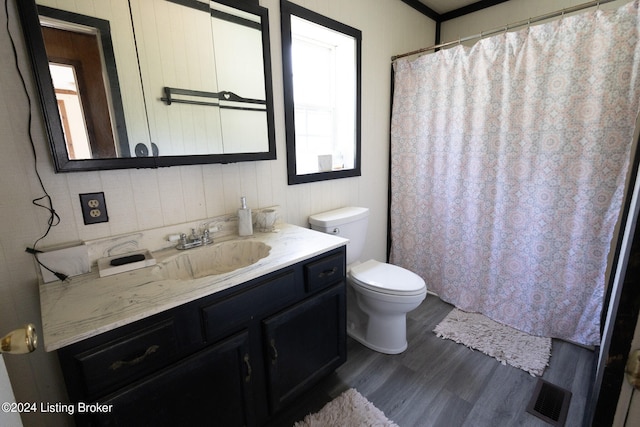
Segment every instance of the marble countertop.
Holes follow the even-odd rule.
[[[46,351],[52,351],[200,298],[240,284],[344,245],[349,241],[343,238],[288,224],[281,224],[277,233],[256,233],[250,237],[235,237],[235,239],[260,241],[271,246],[270,254],[256,263],[227,273],[190,280],[159,279],[153,272],[153,266],[100,278],[95,265],[92,272],[75,277],[69,282],[54,282],[40,285],[40,302],[42,318],[42,339]],[[178,253],[185,253],[174,248],[152,252],[158,264],[173,257]],[[233,239],[226,238],[219,241]]]

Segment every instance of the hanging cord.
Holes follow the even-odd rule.
[[[52,227],[60,224],[60,218],[53,206],[52,200],[50,196],[47,192],[37,167],[37,154],[32,134],[32,105],[25,80],[20,68],[17,50],[10,28],[9,21],[8,0],[5,1],[6,29],[12,48],[14,59],[14,63],[22,85],[28,106],[28,136],[34,160],[34,169],[39,183],[45,195],[32,200],[32,204],[49,212],[49,217],[47,221],[47,228],[44,234],[36,240],[32,246],[26,248],[26,252],[32,254],[39,265],[52,273],[62,281],[66,280],[68,276],[62,273],[55,271],[41,263],[37,256],[37,254],[42,252],[36,249],[37,244],[48,235]]]
[[[141,88],[142,98],[144,110],[145,119],[147,126],[147,130],[149,137],[149,144],[152,149],[152,155],[153,153],[153,142],[151,139],[151,135],[152,135],[149,117],[149,111],[148,104],[146,100],[145,86],[143,76],[141,59],[140,58],[140,49],[138,48],[138,44],[134,22],[134,14],[131,2],[128,2],[129,14],[130,21],[133,34],[134,50],[136,54],[136,58],[138,67],[138,72]]]

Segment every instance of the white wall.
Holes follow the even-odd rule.
[[[363,35],[362,68],[362,177],[291,186],[287,185],[278,0],[260,1],[270,10],[271,44],[278,160],[224,165],[185,166],[150,170],[128,170],[54,174],[15,4],[17,0],[8,0],[10,28],[16,41],[20,67],[25,76],[32,101],[33,122],[31,126],[38,159],[37,167],[61,221],[39,245],[43,247],[104,237],[199,219],[235,211],[241,195],[245,195],[253,208],[280,204],[286,222],[305,226],[309,214],[346,205],[359,205],[371,208],[369,239],[364,256],[384,260],[386,251],[387,178],[390,101],[390,56],[434,43],[435,23],[398,0],[310,0],[297,2],[308,8],[361,30]],[[29,109],[13,60],[13,53],[5,29],[6,17],[0,12],[0,56],[3,60],[0,66],[0,273],[0,327],[10,330],[27,322],[40,323],[37,277],[33,259],[23,251],[46,231],[48,213],[34,207],[30,201],[42,195],[34,170],[34,162],[27,133]],[[34,353],[5,360],[17,401],[64,402],[66,393],[55,355],[38,350]],[[109,223],[84,226],[81,215],[78,193],[104,191],[109,215]],[[26,426],[65,425],[67,416],[33,414],[23,417]]]
[[[589,0],[511,0],[486,9],[441,23],[441,42],[443,43],[478,34],[514,23],[550,13],[588,2]],[[630,0],[618,0],[599,6],[602,8],[618,8]]]

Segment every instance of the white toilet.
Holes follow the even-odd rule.
[[[406,331],[406,314],[419,306],[426,296],[427,290],[424,280],[416,274],[403,268],[371,259],[361,264],[358,260],[365,244],[369,210],[361,207],[347,207],[309,216],[311,228],[318,231],[337,235],[349,239],[347,247],[347,333],[362,344],[378,352],[389,354],[400,354],[407,348]]]

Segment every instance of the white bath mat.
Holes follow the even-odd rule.
[[[434,330],[438,337],[445,338],[464,345],[470,348],[478,350],[496,359],[502,363],[524,370],[534,376],[541,376],[548,365],[551,352],[551,338],[536,337],[496,322],[479,313],[470,313],[454,308]]]
[[[354,389],[349,389],[333,400],[325,405],[319,412],[308,415],[301,421],[295,423],[293,427],[368,427],[372,426],[379,427],[399,427],[395,423],[387,419],[383,412],[376,407]]]

